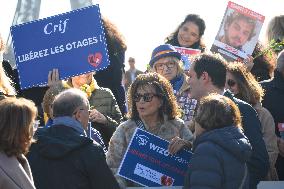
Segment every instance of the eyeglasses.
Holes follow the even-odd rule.
[[[78,110],[79,111],[87,110],[89,115],[91,111],[92,110],[81,108],[79,109],[74,111],[73,114],[73,115],[77,114]]]
[[[143,99],[143,101],[146,102],[151,102],[154,96],[158,96],[160,95],[150,93],[147,93],[143,94],[135,94],[133,98],[134,103],[135,102],[139,102],[141,99],[142,97]]]
[[[232,87],[236,85],[236,82],[234,80],[228,79],[227,81],[227,85],[230,87]]]
[[[174,67],[176,64],[175,62],[167,62],[165,63],[158,63],[155,65],[155,69],[158,70],[162,71],[163,69],[164,71],[165,65],[167,68],[171,68],[170,69]]]

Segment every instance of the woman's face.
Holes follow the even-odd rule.
[[[141,87],[139,87],[133,97],[133,102],[136,103],[136,107],[140,118],[145,119],[147,119],[147,117],[158,116],[159,114],[159,109],[162,105],[162,100],[157,94],[153,86],[149,85]]]
[[[188,47],[192,45],[198,41],[199,41],[200,37],[199,28],[195,23],[188,21],[190,22],[187,22],[183,25],[180,28],[178,32],[177,38],[179,43],[182,47]]]
[[[225,88],[230,90],[234,95],[236,95],[240,92],[239,91],[238,85],[234,76],[229,72],[228,73],[227,71],[226,78]]]
[[[165,58],[161,58],[155,62],[153,66],[156,72],[161,75],[165,77],[169,81],[173,79],[177,76],[178,70],[178,66],[176,62],[172,61],[173,60],[169,57],[163,57]]]
[[[92,72],[89,73],[73,77],[72,78],[72,83],[75,88],[78,88],[85,84],[90,84],[92,80],[93,74]]]

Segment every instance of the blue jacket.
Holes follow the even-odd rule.
[[[244,131],[245,136],[248,138],[252,147],[252,155],[248,162],[248,166],[250,177],[250,189],[256,189],[257,185],[259,181],[264,179],[268,172],[269,164],[269,158],[263,138],[261,131],[261,124],[259,120],[258,116],[256,112],[249,104],[234,97],[233,96],[229,91],[226,91],[223,95],[228,97],[235,102],[236,105],[238,106],[241,113],[242,119],[242,123]]]
[[[245,169],[247,169],[245,165],[251,154],[251,146],[248,140],[245,136],[240,129],[235,126],[223,127],[225,128],[216,129],[206,132],[197,137],[193,144],[193,151],[194,153],[191,160],[189,171],[189,186],[185,186],[185,188],[196,189],[230,189],[239,188],[242,182],[244,183],[242,188],[249,188],[249,180],[248,171],[245,176]]]

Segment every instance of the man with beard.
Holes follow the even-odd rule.
[[[245,15],[241,14],[237,12],[234,12],[227,16],[227,17],[224,24],[224,35],[219,37],[219,41],[226,44],[239,50],[242,50],[243,45],[252,39],[255,35],[256,20],[253,19]]]

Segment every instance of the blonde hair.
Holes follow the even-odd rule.
[[[12,82],[11,80],[6,74],[3,68],[2,63],[1,61],[0,70],[0,91],[1,91],[6,95],[16,95],[16,93],[14,87],[12,86]]]
[[[0,93],[1,91],[6,95],[16,95],[15,89],[14,89],[12,85],[12,81],[10,79],[6,74],[3,68],[2,63],[3,60],[0,60],[1,61],[0,64]],[[5,51],[5,44],[2,37],[1,38],[1,33],[0,35],[0,53],[1,57],[3,54],[4,49]]]
[[[3,52],[5,49],[5,44],[3,39],[0,33],[0,52]]]

